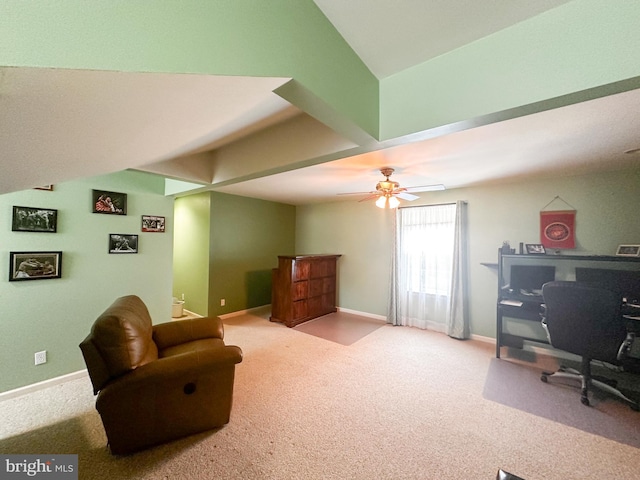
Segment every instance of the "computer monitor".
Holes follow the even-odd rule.
[[[640,302],[640,271],[578,267],[575,268],[576,277],[576,281],[583,282],[596,283],[612,289],[620,291],[620,292],[627,302],[637,303]]]
[[[512,265],[510,271],[510,288],[515,292],[528,292],[541,294],[542,284],[555,280],[555,266]]]

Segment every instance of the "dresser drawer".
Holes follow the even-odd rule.
[[[314,297],[322,294],[323,292],[323,279],[312,279],[309,283],[309,297]]]
[[[294,301],[307,298],[309,295],[309,281],[300,281],[293,283],[292,288],[292,300]]]

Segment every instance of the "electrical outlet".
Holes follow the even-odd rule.
[[[47,352],[45,351],[35,352],[35,365],[39,365],[43,364],[47,362]]]
[[[224,306],[226,305],[226,301],[225,299],[221,299],[220,302],[220,306]]]

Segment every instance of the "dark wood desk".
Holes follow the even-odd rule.
[[[499,249],[498,258],[498,288],[496,318],[496,357],[500,358],[502,346],[518,348],[523,348],[525,341],[549,345],[541,325],[541,311],[543,300],[541,296],[529,295],[523,295],[509,288],[510,276],[510,267],[514,265],[555,266],[555,280],[575,280],[577,267],[640,271],[640,257],[604,256],[554,255],[527,255],[503,254]],[[517,335],[504,332],[505,319],[514,319],[530,325],[531,333],[540,333],[539,337],[532,335]],[[636,320],[631,317],[640,317],[640,305],[626,305],[622,314],[627,316],[628,328],[640,335],[640,320]]]
[[[503,294],[499,299],[497,306],[497,327],[496,350],[496,358],[500,358],[500,350],[501,346],[507,346],[522,349],[525,341],[549,343],[541,338],[509,334],[503,332],[503,318],[506,317],[535,322],[541,325],[542,300],[542,296],[531,297],[527,297],[511,294]]]

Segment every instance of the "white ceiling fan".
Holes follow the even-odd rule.
[[[441,190],[445,189],[444,185],[438,184],[410,187],[400,187],[399,183],[389,179],[395,169],[388,167],[384,167],[380,169],[381,174],[387,178],[377,183],[375,191],[367,192],[344,193],[338,195],[358,195],[369,194],[364,198],[358,201],[361,202],[376,199],[376,206],[383,208],[387,207],[392,208],[396,208],[400,203],[398,198],[408,201],[412,201],[418,199],[419,197],[410,193],[409,190],[417,193],[421,192]]]

